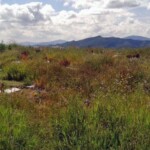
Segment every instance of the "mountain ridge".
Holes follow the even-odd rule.
[[[47,42],[38,42],[40,43],[28,42],[20,43],[20,45],[27,46],[38,46],[59,47],[68,47],[72,46],[82,48],[135,48],[150,47],[150,38],[139,36],[129,36],[124,38],[114,37],[103,37],[99,35],[99,36],[84,38],[86,39],[76,40],[78,41],[73,40],[71,41],[59,40]]]
[[[150,38],[142,36],[132,35],[124,38],[127,39],[138,40],[143,41],[150,41]]]
[[[62,44],[68,41],[62,40],[54,40],[56,41],[44,42],[38,42],[40,43],[36,42],[25,42],[19,43],[20,45],[25,46],[48,46],[53,45]]]
[[[97,37],[92,37],[76,41],[72,41],[61,44],[56,45],[58,46],[65,47],[75,46],[73,47],[86,48],[135,48],[150,47],[150,41],[146,40],[147,41],[139,40],[130,39],[114,37],[109,37],[95,36]]]

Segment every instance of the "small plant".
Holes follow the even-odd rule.
[[[85,61],[85,63],[84,63],[82,68],[84,69],[82,70],[86,70],[86,69],[90,71],[90,70],[94,72],[99,72],[99,73],[105,70],[107,66],[108,67],[109,67],[113,66],[114,62],[113,58],[109,56],[95,56],[97,57],[93,57]]]
[[[68,59],[63,59],[65,60],[62,60],[59,64],[62,66],[66,67],[70,66],[70,61],[66,60]]]
[[[25,51],[20,54],[20,59],[23,60],[27,60],[29,57],[29,52],[27,51]]]
[[[27,71],[26,65],[22,64],[16,64],[14,63],[4,68],[3,79],[8,80],[23,81],[26,79],[28,74]]]
[[[58,120],[55,119],[51,122],[53,122],[52,127],[53,125],[53,141],[54,145],[53,146],[57,149],[82,149],[84,144],[84,142],[82,142],[84,139],[86,135],[86,130],[87,126],[86,117],[87,117],[85,112],[84,110],[78,102],[77,99],[74,99],[70,104],[68,108],[67,109],[66,113],[63,113],[63,117],[58,119]]]
[[[3,40],[0,44],[0,52],[4,52],[6,48],[6,46],[3,42]]]

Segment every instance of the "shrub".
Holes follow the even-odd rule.
[[[22,81],[26,79],[28,74],[27,70],[26,65],[22,64],[16,64],[14,63],[4,68],[4,73],[3,77],[5,80],[9,80]]]
[[[113,66],[114,62],[113,58],[109,56],[102,56],[98,55],[100,56],[93,57],[89,59],[87,59],[81,68],[81,69],[95,72],[101,72],[105,70],[107,66],[108,67]]]
[[[5,44],[2,42],[0,44],[0,52],[4,52],[6,48]]]
[[[67,67],[70,65],[70,61],[69,61],[66,59],[62,60],[59,64],[62,66]]]

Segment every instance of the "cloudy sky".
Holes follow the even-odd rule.
[[[61,39],[66,40],[75,40],[97,35],[106,36],[110,36],[123,37],[131,35],[139,35],[143,36],[150,37],[150,0],[42,0],[0,0],[0,40],[3,40],[9,42],[13,41],[18,42],[28,41],[37,42],[49,41]]]

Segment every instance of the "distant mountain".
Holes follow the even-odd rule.
[[[134,36],[129,36],[124,39],[128,39],[137,40],[144,41],[150,41],[150,38],[145,37],[141,36],[136,36],[132,35]]]
[[[54,45],[61,44],[65,43],[67,41],[61,40],[55,40],[57,41],[45,42],[38,43],[32,42],[26,42],[20,43],[20,45],[25,46],[50,46]]]
[[[112,37],[106,37],[96,36],[98,37],[93,37],[84,39],[82,40],[76,41],[72,41],[61,44],[59,44],[59,46],[63,47],[76,46],[74,47],[85,48],[137,48],[146,47],[150,47],[150,41],[142,41],[144,40],[138,41],[140,40],[127,39]]]

